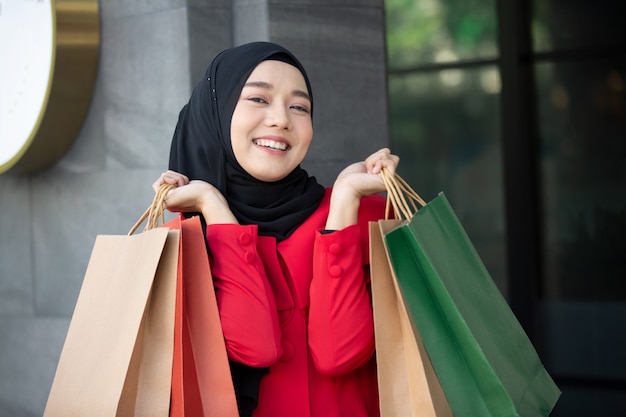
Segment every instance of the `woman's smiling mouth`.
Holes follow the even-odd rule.
[[[290,146],[286,143],[277,141],[264,138],[254,139],[253,143],[256,145],[268,148],[275,150],[286,151],[289,147]]]

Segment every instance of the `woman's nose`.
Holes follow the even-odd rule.
[[[266,125],[272,127],[277,127],[281,129],[291,129],[291,121],[289,115],[288,110],[285,106],[274,103],[268,109],[265,120]]]

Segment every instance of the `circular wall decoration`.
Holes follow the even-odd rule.
[[[0,0],[0,54],[2,61],[0,68],[0,173],[32,173],[49,167],[65,153],[75,138],[82,124],[90,103],[97,72],[100,40],[98,0]]]

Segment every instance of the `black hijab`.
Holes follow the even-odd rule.
[[[324,189],[318,182],[299,166],[282,180],[274,182],[263,182],[253,177],[244,170],[236,160],[231,143],[230,131],[232,115],[239,99],[243,86],[256,66],[264,60],[279,60],[295,66],[303,74],[311,101],[311,116],[313,107],[312,94],[309,80],[302,65],[292,53],[277,44],[266,42],[254,42],[225,50],[216,56],[202,79],[193,90],[190,100],[181,110],[171,145],[169,168],[190,178],[203,180],[213,185],[224,195],[233,213],[241,224],[257,224],[261,235],[275,236],[278,241],[285,239],[307,218],[314,212],[323,197]]]

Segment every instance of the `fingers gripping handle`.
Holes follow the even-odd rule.
[[[164,223],[164,210],[165,212],[164,204],[166,196],[170,190],[176,187],[176,185],[164,183],[156,192],[151,204],[142,215],[128,233],[128,235],[132,235],[147,218],[147,221],[143,231],[155,228]]]
[[[387,201],[385,213],[385,218],[389,219],[389,214],[390,204],[393,208],[394,214],[396,218],[409,220],[419,209],[418,205],[424,207],[426,203],[397,173],[393,174],[384,167],[380,174],[387,190]]]

